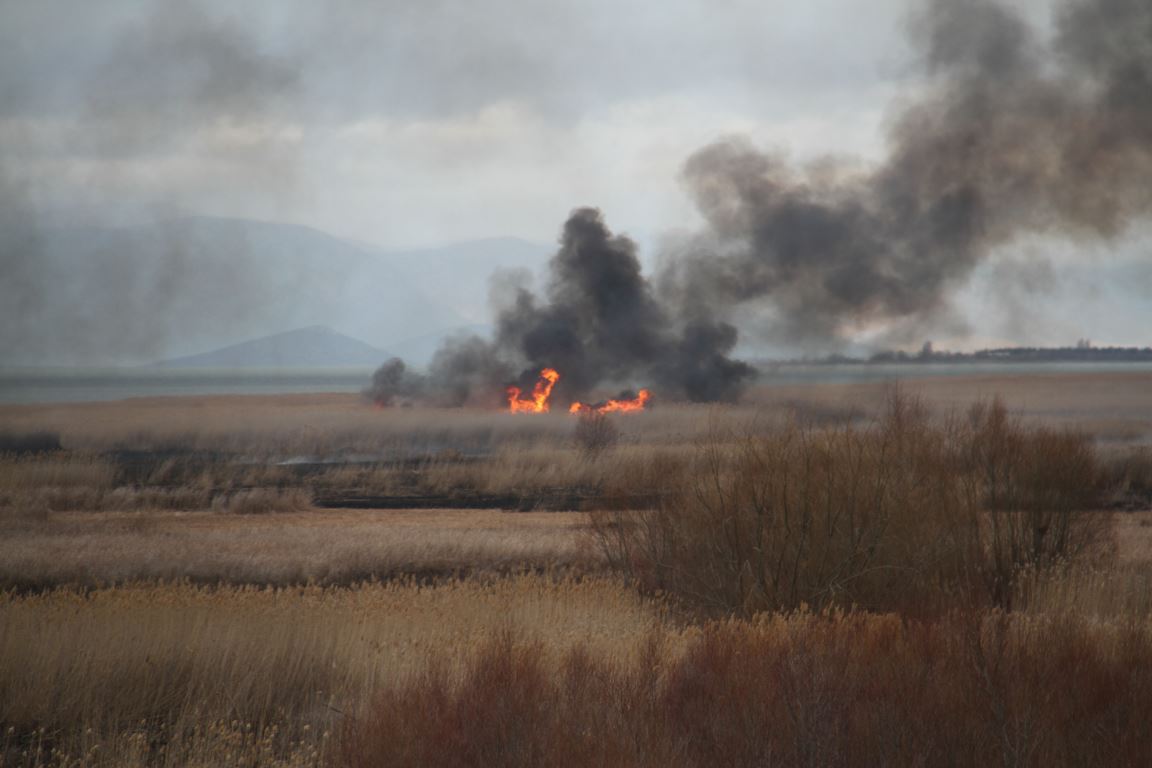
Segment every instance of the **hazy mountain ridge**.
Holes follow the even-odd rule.
[[[297,329],[323,325],[378,349],[402,348],[415,364],[427,359],[445,335],[476,330],[487,315],[488,274],[498,266],[521,268],[546,259],[546,248],[506,237],[419,250],[393,251],[353,243],[306,226],[224,218],[188,217],[123,226],[60,226],[43,229],[35,245],[42,267],[35,282],[23,287],[29,308],[0,333],[0,356],[13,365],[94,365],[134,363],[193,356],[200,351]]]
[[[156,367],[173,368],[317,368],[360,367],[376,366],[389,357],[389,353],[324,326],[311,326],[242,342],[208,352],[161,361]]]

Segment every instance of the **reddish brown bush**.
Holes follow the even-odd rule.
[[[877,765],[1028,766],[1138,766],[1152,762],[1152,642],[1146,629],[1020,618],[957,616],[934,622],[911,622],[892,616],[855,614],[791,617],[709,625],[680,652],[655,650],[637,663],[621,666],[578,651],[552,660],[541,646],[504,637],[491,642],[455,681],[440,669],[406,686],[383,692],[361,716],[349,722],[344,741],[345,764],[359,768],[390,766],[715,766],[873,766]]]

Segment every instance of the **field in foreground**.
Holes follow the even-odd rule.
[[[0,584],[0,765],[1145,765],[1152,757],[1152,512],[1147,511],[1152,478],[1152,377],[1142,373],[910,381],[900,395],[873,384],[763,388],[742,405],[719,408],[664,404],[639,416],[614,419],[590,440],[565,413],[537,418],[476,411],[376,410],[348,397],[202,398],[0,408]],[[999,392],[1010,412],[989,402]]]

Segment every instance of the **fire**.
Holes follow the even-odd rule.
[[[577,402],[570,407],[569,412],[574,414],[584,412],[604,413],[617,412],[633,412],[643,410],[650,396],[650,392],[646,389],[641,389],[636,398],[619,400],[613,399],[600,404],[590,405]]]
[[[554,386],[561,376],[555,369],[545,368],[540,372],[540,378],[535,385],[530,399],[521,399],[522,390],[518,387],[511,386],[506,389],[511,412],[541,413],[549,411],[549,399]]]

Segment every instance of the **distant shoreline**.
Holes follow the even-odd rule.
[[[785,361],[769,361],[764,364],[815,365],[901,365],[1034,363],[1152,363],[1152,347],[1095,347],[1088,345],[1049,348],[1039,347],[1013,347],[986,349],[970,353],[932,350],[930,345],[918,353],[908,353],[901,351],[883,351],[865,358],[837,355],[808,359],[793,359]]]
[[[172,369],[137,367],[129,368],[50,368],[0,369],[0,404],[35,404],[103,402],[137,398],[228,395],[357,394],[371,381],[372,368],[284,369]],[[939,362],[909,362],[754,361],[760,373],[756,386],[858,383],[971,376],[1018,376],[1075,373],[1152,373],[1152,361],[1074,361],[971,360]]]
[[[146,397],[229,395],[266,395],[289,394],[358,393],[371,379],[372,367],[299,369],[218,369],[133,367],[115,368],[0,369],[0,403],[11,404],[101,402]]]

